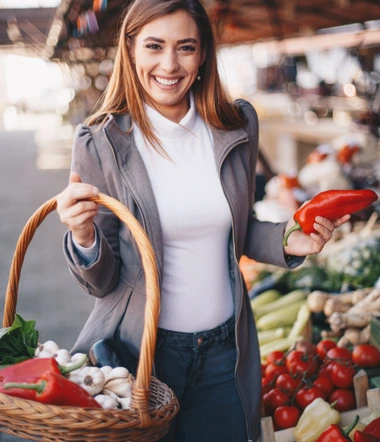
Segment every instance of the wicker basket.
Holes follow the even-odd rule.
[[[147,301],[145,311],[144,326],[139,363],[133,390],[130,410],[112,410],[51,406],[0,394],[0,431],[30,440],[57,441],[67,442],[72,441],[120,441],[124,442],[131,441],[155,441],[163,437],[169,430],[170,422],[179,410],[178,401],[168,386],[151,376],[155,349],[160,300],[156,262],[152,247],[143,229],[126,207],[116,200],[101,193],[99,196],[91,199],[109,209],[128,226],[140,252],[146,280]],[[26,251],[38,227],[47,215],[56,209],[57,203],[56,198],[52,198],[40,207],[27,222],[19,238],[12,263],[5,301],[3,326],[8,328],[13,322],[16,310],[18,287],[21,269]]]

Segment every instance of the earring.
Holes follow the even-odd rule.
[[[198,82],[199,81],[201,80],[201,76],[199,74],[197,77]]]

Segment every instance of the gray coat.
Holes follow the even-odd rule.
[[[235,376],[238,389],[245,411],[249,440],[257,440],[259,433],[261,378],[261,369],[256,330],[246,288],[238,267],[238,262],[242,254],[261,262],[284,267],[295,267],[302,260],[295,258],[285,259],[282,242],[285,225],[258,221],[251,210],[254,202],[255,172],[258,149],[258,123],[255,110],[247,101],[238,100],[248,119],[245,128],[232,131],[213,130],[216,162],[222,186],[232,213],[232,228],[229,247],[230,275],[234,298],[236,330],[237,358]],[[95,305],[72,351],[88,352],[93,343],[102,338],[113,337],[118,327],[122,339],[128,342],[130,351],[138,355],[143,327],[143,312],[145,301],[144,279],[139,255],[128,230],[110,211],[101,206],[96,222],[100,239],[99,255],[94,263],[86,267],[72,244],[69,232],[65,237],[64,248],[70,271],[86,292],[96,297]],[[155,251],[160,279],[163,271],[163,246],[159,215],[150,181],[142,159],[135,145],[133,137],[125,133],[131,126],[131,119],[129,115],[109,117],[102,129],[80,125],[75,134],[72,169],[80,175],[83,181],[97,186],[100,191],[122,202],[143,225]]]

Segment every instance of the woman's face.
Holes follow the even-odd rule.
[[[202,62],[202,54],[197,26],[189,14],[184,11],[179,11],[172,14],[161,17],[145,25],[136,36],[133,48],[133,56],[138,77],[145,92],[145,99],[148,104],[156,109],[166,117],[178,123],[186,114],[188,110],[188,101],[187,94],[198,74],[198,70]]]

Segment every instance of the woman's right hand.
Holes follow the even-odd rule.
[[[70,178],[68,187],[57,196],[57,209],[61,222],[65,224],[71,231],[74,239],[78,244],[84,247],[91,247],[95,240],[95,231],[93,221],[98,212],[98,204],[91,201],[84,201],[85,199],[99,195],[99,190],[95,187],[89,184],[82,183],[80,176],[76,173],[72,171]]]

